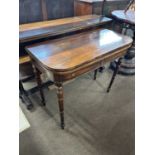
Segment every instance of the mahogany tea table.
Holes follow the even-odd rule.
[[[119,66],[121,62],[121,58],[125,55],[127,50],[132,44],[132,38],[117,33],[107,29],[97,29],[77,34],[54,40],[50,40],[40,43],[25,47],[30,57],[35,68],[38,82],[38,85],[41,85],[41,81],[40,74],[42,72],[46,73],[49,78],[53,81],[57,89],[57,95],[59,108],[60,112],[61,127],[63,130],[65,125],[64,120],[64,107],[63,84],[64,82],[75,78],[83,74],[94,70],[104,65],[105,63],[110,62],[118,58],[118,61],[116,69],[114,72],[107,91],[109,92],[118,70]],[[42,97],[44,101],[44,97],[42,89],[40,89]]]

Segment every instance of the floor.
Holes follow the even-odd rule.
[[[135,105],[135,90],[134,86],[135,78],[134,76],[126,76],[118,75],[115,80],[110,93],[106,93],[106,89],[110,80],[112,73],[108,68],[103,73],[99,73],[95,82],[93,79],[93,73],[86,74],[65,85],[64,84],[65,107],[65,123],[66,125],[65,130],[61,130],[59,126],[59,117],[56,93],[54,87],[45,90],[47,106],[45,107],[40,106],[39,94],[37,93],[31,96],[31,99],[34,104],[34,109],[31,111],[27,111],[24,105],[20,103],[21,108],[29,121],[31,126],[30,128],[20,134],[20,155],[134,155],[134,129],[135,125],[134,121]],[[28,84],[33,86],[33,82]]]

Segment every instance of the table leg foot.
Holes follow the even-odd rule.
[[[64,121],[64,112],[62,113],[60,113],[61,123],[61,129],[64,129],[65,126]]]
[[[57,95],[59,107],[60,117],[61,124],[60,124],[62,129],[64,129],[65,125],[64,120],[64,104],[63,91],[63,87],[62,83],[57,83],[55,84],[57,88]]]
[[[122,57],[121,59],[120,57],[117,63],[116,61],[116,67],[114,71],[110,82],[108,87],[107,92],[110,92],[111,87],[115,79],[117,73],[121,64]]]

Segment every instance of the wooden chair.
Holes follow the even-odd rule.
[[[135,11],[135,0],[131,0],[125,10],[126,13],[128,10],[132,10]]]
[[[35,66],[33,66],[30,58],[27,54],[27,56],[20,57],[19,62],[19,71],[20,75],[19,80],[19,88],[20,92],[19,96],[22,101],[27,107],[28,111],[29,110],[33,107],[33,105],[29,97],[29,95],[30,95],[38,91],[39,91],[41,99],[42,105],[45,106],[45,99],[43,94],[43,90],[42,89],[47,87],[53,84],[53,82],[52,81],[48,81],[44,83],[42,83],[42,80],[40,74],[41,76],[41,72],[37,69],[33,67]],[[23,83],[24,82],[26,82],[34,78],[36,78],[37,86],[34,87],[26,91],[24,88]]]
[[[19,96],[22,101],[26,106],[28,110],[32,109],[33,105],[30,99],[29,98],[27,91],[24,89],[23,82],[24,82],[32,78],[33,76],[34,78],[34,75],[32,67],[30,60],[30,57],[28,56],[22,56],[24,57],[20,57],[19,60]]]
[[[108,88],[107,92],[109,92],[112,84],[114,80],[113,78],[117,75],[114,74],[118,74],[117,73],[121,64],[121,61],[117,60],[119,61],[115,61],[116,67],[115,69],[114,67],[114,73]],[[135,0],[131,0],[128,5],[125,9],[124,12],[128,12],[126,11],[131,10],[135,11]],[[96,69],[94,72],[94,80],[96,80],[97,74],[99,70],[100,72],[100,69]],[[128,26],[128,24],[125,28],[124,34],[126,34],[128,28],[130,29],[130,27],[128,27]],[[103,0],[102,7],[102,12],[104,9],[104,4],[106,1],[107,0]],[[134,54],[133,53],[126,55],[130,57],[132,57],[130,58],[134,57]],[[121,34],[122,32],[122,27],[120,32]],[[133,36],[133,41],[135,39]],[[104,68],[103,66],[103,68],[102,71]],[[134,42],[133,43],[134,45]]]

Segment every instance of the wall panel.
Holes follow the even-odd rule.
[[[37,21],[41,21],[42,19],[42,13],[41,4],[41,0],[19,0],[19,17],[20,15],[19,19],[20,21],[18,22],[23,23],[28,23]]]
[[[42,5],[41,1],[43,0],[19,0],[19,22],[20,24],[34,22],[38,21],[42,21],[43,19],[42,9]],[[59,18],[70,17],[74,15],[74,0],[44,0],[46,4],[48,20],[51,19],[55,19]]]

